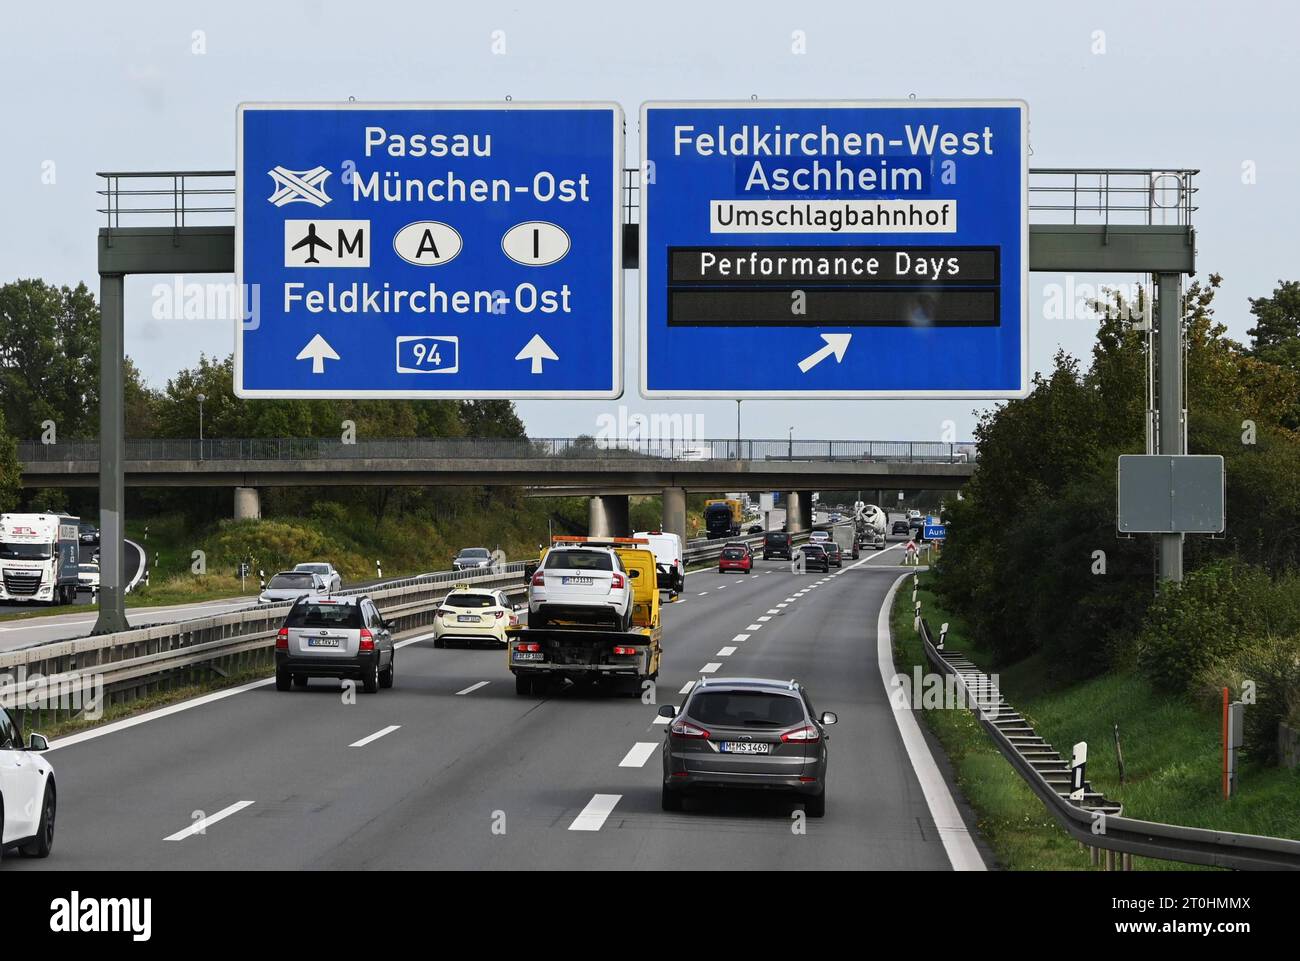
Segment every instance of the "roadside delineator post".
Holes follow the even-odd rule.
[[[945,641],[949,628],[949,622],[944,622],[941,626],[940,633],[936,649],[941,651],[944,649]]]
[[[1078,742],[1073,747],[1071,767],[1071,790],[1069,796],[1071,801],[1080,802],[1084,799],[1085,793],[1087,753],[1087,742]]]
[[[376,559],[376,572],[377,578],[383,578],[381,565],[379,559]]]

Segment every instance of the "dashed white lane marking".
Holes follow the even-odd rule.
[[[574,831],[599,831],[610,814],[621,799],[622,795],[610,794],[595,794],[583,810],[570,825],[568,829]]]
[[[164,841],[180,841],[192,836],[205,833],[206,828],[224,819],[253,804],[252,800],[244,800],[231,805],[212,815],[201,818],[193,823],[188,827],[165,838]]]
[[[769,609],[766,613],[769,615],[774,615],[779,613],[778,608]],[[780,607],[785,605],[777,605]]]
[[[684,695],[690,692],[696,682],[693,680],[687,682],[679,691],[678,693]]]
[[[473,692],[487,685],[489,682],[485,680],[476,683],[455,693],[458,695],[465,695]]]
[[[710,592],[706,591],[698,592],[700,593],[696,596],[703,596],[708,594]]]
[[[735,653],[738,647],[732,646],[724,646],[719,650],[715,656],[728,657]]]
[[[756,631],[761,629],[763,625],[757,623],[753,623],[747,626],[746,630],[751,632]]]
[[[726,589],[724,588],[728,585],[719,585],[717,589],[718,590]]]
[[[764,616],[759,616],[756,620],[761,623],[770,621],[771,617],[767,615],[762,615]]]
[[[655,742],[636,742],[619,764],[619,767],[628,768],[639,768],[643,766],[659,745]]]
[[[401,725],[390,725],[349,745],[351,747],[363,747],[374,741],[400,729]]]
[[[717,672],[722,666],[720,662],[710,662],[702,667],[700,672],[705,674]]]
[[[732,643],[737,643],[746,641],[750,636],[747,632],[735,635],[732,639]]]
[[[738,584],[745,583],[744,579],[739,579],[734,582],[734,583]]]

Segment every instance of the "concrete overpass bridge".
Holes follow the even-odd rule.
[[[629,495],[660,494],[664,503],[664,529],[685,534],[685,496],[687,492],[786,491],[791,530],[809,526],[812,490],[957,490],[974,471],[975,445],[917,441],[817,440],[726,440],[606,441],[591,437],[522,439],[411,438],[348,442],[315,438],[243,439],[139,439],[126,441],[124,473],[128,487],[233,487],[235,516],[241,518],[260,516],[260,488],[291,486],[517,486],[536,496],[591,496],[591,529],[599,533],[617,533],[627,528]],[[24,487],[96,487],[99,482],[99,444],[92,440],[45,445],[31,440],[18,445]]]

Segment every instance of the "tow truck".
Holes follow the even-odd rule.
[[[554,621],[545,628],[514,626],[506,628],[508,668],[514,676],[517,695],[542,694],[558,682],[595,683],[610,686],[621,685],[626,693],[639,696],[645,683],[657,679],[662,651],[661,644],[660,596],[657,584],[655,558],[646,538],[603,537],[553,536],[552,546],[579,545],[614,549],[626,571],[633,589],[632,627],[627,631],[610,630],[606,626],[568,621]]]

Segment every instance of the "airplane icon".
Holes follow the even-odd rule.
[[[327,242],[319,238],[316,232],[316,224],[313,222],[308,224],[308,232],[306,236],[292,247],[291,250],[298,250],[305,246],[308,247],[308,254],[305,264],[319,264],[320,262],[315,255],[316,247],[322,247],[327,250],[333,249]]]

